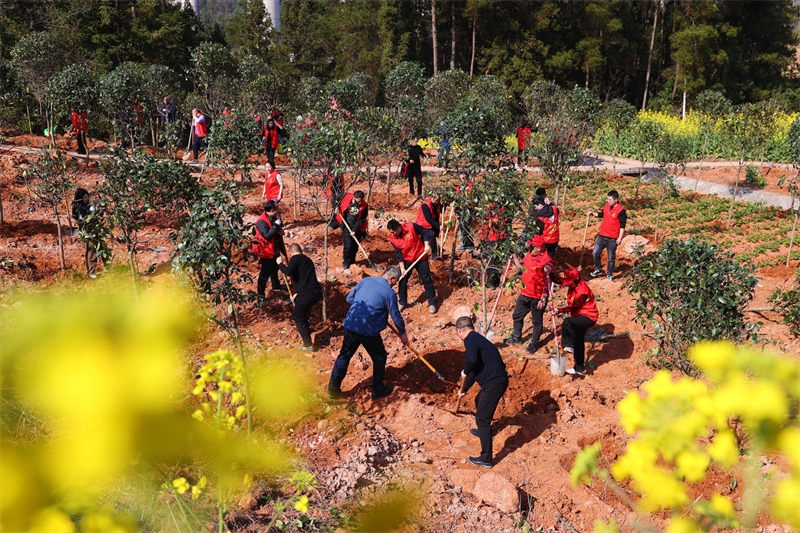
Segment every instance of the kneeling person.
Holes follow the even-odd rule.
[[[557,313],[569,313],[570,317],[564,319],[562,327],[562,344],[566,353],[573,353],[575,367],[566,371],[571,374],[586,374],[585,363],[585,346],[584,337],[587,330],[596,324],[599,314],[594,295],[588,285],[581,277],[576,268],[570,268],[564,272],[561,278],[551,274],[552,282],[569,287],[567,297],[567,305],[558,309]]]

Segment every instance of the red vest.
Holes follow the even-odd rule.
[[[86,113],[84,110],[79,115],[77,111],[73,111],[71,115],[71,120],[73,128],[73,134],[76,135],[87,132]]]
[[[201,121],[203,122],[198,121],[195,125],[195,137],[205,137],[207,134],[207,124],[205,120]]]
[[[251,253],[255,254],[262,259],[271,259],[275,257],[275,242],[274,238],[270,239],[267,239],[256,229],[254,240],[251,247]],[[258,220],[266,222],[268,228],[272,228],[272,223],[266,213],[263,213]]]
[[[619,214],[623,209],[622,203],[617,203],[612,209],[607,202],[603,209],[603,216],[599,234],[602,236],[615,239],[619,237],[621,227],[619,219]]]
[[[278,135],[278,130],[277,126],[270,129],[265,125],[264,132],[265,141],[265,146],[273,148],[277,148],[279,144]]]
[[[550,217],[536,217],[545,224],[542,235],[546,244],[555,244],[559,242],[560,235],[559,232],[559,214],[557,206],[552,206],[554,215]]]
[[[517,134],[518,146],[518,150],[527,150],[530,137],[531,131],[530,127],[518,127]]]
[[[415,231],[412,223],[408,222],[402,224],[402,230],[403,232],[401,237],[396,237],[390,233],[389,238],[390,242],[401,251],[404,261],[409,262],[413,262],[421,256],[424,250],[424,245],[420,237]]]
[[[264,193],[267,201],[274,200],[278,200],[281,187],[277,180],[279,173],[277,169],[265,174]]]
[[[576,287],[570,286],[568,290],[567,299],[567,307],[572,308],[576,300],[583,295],[589,296],[587,300],[578,310],[570,309],[571,316],[584,316],[595,322],[599,319],[599,314],[594,295],[586,282],[581,280]]]
[[[442,207],[440,202],[434,203],[432,198],[428,197],[420,206],[416,222],[417,224],[429,229],[432,229],[432,225],[426,220],[423,211],[422,206],[427,205],[433,219],[439,223]]]
[[[506,239],[507,237],[506,226],[506,220],[502,214],[504,209],[501,205],[495,212],[495,207],[492,203],[490,206],[490,214],[486,222],[481,229],[481,239],[485,241],[494,242]]]
[[[523,266],[525,270],[522,275],[522,287],[521,294],[533,298],[540,299],[544,291],[545,283],[550,283],[549,276],[546,276],[543,269],[548,263],[553,268],[553,260],[545,250],[542,254],[534,257],[530,253],[526,254],[523,260]]]
[[[342,213],[346,213],[352,206],[353,201],[355,197],[353,193],[348,192],[344,196],[339,205],[336,215],[336,220],[341,224],[343,224],[343,220]],[[352,228],[350,230],[363,232],[367,231],[368,225],[368,221],[366,215],[368,208],[366,201],[360,202],[359,203],[358,207],[357,220],[364,218],[364,221],[360,228]]]

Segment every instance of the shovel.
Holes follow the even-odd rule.
[[[551,313],[553,328],[554,341],[556,354],[550,358],[550,369],[552,375],[560,377],[566,373],[566,356],[561,355],[558,337],[556,318],[556,311],[554,298],[551,297]]]
[[[345,219],[344,215],[342,215],[342,221],[344,225],[346,230],[351,233],[351,236],[356,243],[359,249],[363,254],[373,270],[380,272],[379,268],[370,258],[368,254],[359,241],[355,236]]]
[[[628,337],[632,335],[641,335],[648,336],[652,335],[655,331],[641,332],[622,332],[614,334],[610,334],[601,328],[587,333],[584,339],[589,342],[607,342],[612,339],[619,338]]]
[[[397,283],[398,283],[408,275],[420,261],[428,255],[428,251],[424,251],[409,267],[405,269],[405,271],[398,280]]]
[[[450,381],[446,380],[435,368],[423,357],[417,349],[415,349],[410,343],[406,345],[436,376],[439,379],[446,384],[455,388],[460,389],[459,385]],[[394,325],[388,322],[387,325],[399,338],[401,335]]]

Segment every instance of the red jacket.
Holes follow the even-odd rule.
[[[550,217],[537,217],[544,225],[542,235],[546,244],[557,244],[560,238],[559,227],[559,212],[557,207],[553,205],[552,207],[554,215]]]
[[[613,208],[606,203],[603,209],[603,216],[601,226],[599,231],[599,235],[609,238],[617,239],[620,235],[621,223],[620,225],[619,215],[624,209],[621,203],[617,203]]]
[[[280,174],[277,170],[273,170],[270,172],[265,174],[264,195],[267,201],[273,200],[278,200],[281,188],[281,185],[278,183],[277,178]]]
[[[71,121],[73,128],[73,134],[76,135],[87,132],[86,111],[82,111],[80,114],[76,111],[72,111],[71,116]]]
[[[429,211],[433,219],[438,222],[440,221],[442,209],[442,205],[440,201],[434,202],[431,197],[427,197],[420,206],[418,211],[418,215],[415,222],[420,225],[429,229],[433,229],[432,225],[427,221],[423,212],[423,205],[427,205]]]
[[[424,251],[424,245],[421,238],[415,231],[413,223],[407,222],[401,225],[403,233],[401,237],[396,237],[390,233],[389,240],[402,254],[404,261],[408,262],[412,262],[419,258]]]
[[[251,253],[255,254],[262,259],[271,259],[275,257],[275,239],[267,239],[256,229],[254,240],[251,247]],[[259,217],[259,221],[264,221],[270,229],[272,227],[272,223],[266,213],[261,213],[263,214]]]
[[[528,148],[531,131],[530,126],[528,126],[518,128],[517,132],[518,150],[527,150]]]
[[[196,117],[194,122],[195,126],[195,136],[201,138],[206,137],[207,133],[207,124],[204,115],[200,114],[199,117]]]
[[[266,147],[277,148],[279,144],[278,133],[279,130],[277,126],[269,129],[266,125],[264,128],[264,144]]]
[[[558,311],[564,313],[569,312],[571,316],[584,316],[595,322],[599,319],[599,314],[594,295],[586,282],[581,279],[576,288],[570,285],[567,296],[567,306],[558,309]]]
[[[343,219],[342,214],[345,213],[355,206],[352,205],[355,198],[353,193],[348,192],[344,196],[336,213],[336,220],[341,224],[343,224]],[[366,201],[359,202],[356,220],[363,220],[363,222],[359,228],[350,228],[351,230],[361,232],[366,232],[368,228],[368,222],[367,217],[368,209],[368,205]]]
[[[536,299],[541,299],[547,289],[546,294],[549,294],[549,287],[550,279],[549,275],[544,273],[544,268],[549,265],[550,272],[554,267],[553,260],[546,251],[541,254],[534,257],[530,253],[526,254],[523,260],[523,266],[525,270],[522,275],[522,287],[521,294]]]
[[[504,209],[502,206],[496,209],[490,204],[490,211],[486,221],[481,228],[480,236],[483,241],[494,242],[501,240],[505,240],[507,236],[506,226],[508,222],[503,215]]]

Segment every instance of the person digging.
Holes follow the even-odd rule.
[[[567,305],[554,311],[557,314],[571,314],[562,322],[562,344],[564,352],[573,354],[574,360],[574,368],[568,369],[566,373],[586,375],[585,360],[585,346],[584,337],[587,330],[596,324],[599,314],[594,295],[588,285],[580,276],[579,271],[575,268],[569,268],[560,276],[551,273],[551,280],[555,283],[568,288]]]
[[[515,267],[524,269],[521,277],[522,285],[521,292],[516,302],[512,317],[513,321],[513,335],[503,341],[506,345],[519,346],[523,344],[522,335],[523,326],[525,317],[530,313],[533,325],[533,332],[526,352],[532,355],[537,351],[541,334],[543,329],[543,316],[550,294],[550,274],[554,268],[553,260],[546,251],[544,239],[541,235],[537,235],[530,242],[532,248],[525,256],[521,265],[518,258],[514,257]]]
[[[401,224],[395,220],[390,220],[386,227],[390,232],[389,239],[393,246],[398,263],[403,264],[403,275],[400,281],[398,290],[400,302],[399,306],[400,312],[407,307],[408,279],[405,271],[411,268],[416,269],[425,290],[430,313],[435,314],[437,310],[436,303],[436,292],[432,279],[428,257],[432,254],[430,242],[433,236],[432,230],[411,222]]]
[[[311,337],[309,320],[312,307],[322,299],[322,289],[317,279],[315,266],[312,260],[304,254],[301,246],[295,243],[289,246],[290,259],[287,266],[283,264],[283,260],[279,255],[276,259],[277,265],[283,274],[291,278],[296,292],[290,296],[294,304],[293,316],[297,330],[301,337],[303,345],[301,349],[305,351],[315,351]]]
[[[470,433],[480,439],[481,449],[480,456],[467,458],[471,464],[489,469],[493,467],[492,432],[492,420],[497,407],[509,384],[506,368],[498,349],[486,338],[474,331],[474,325],[471,317],[463,316],[456,321],[456,334],[465,344],[465,364],[461,375],[465,382],[458,394],[461,399],[475,382],[479,382],[480,390],[475,399],[476,411],[475,418],[477,429],[471,429]]]
[[[358,248],[357,241],[361,241],[367,236],[369,208],[363,191],[358,190],[353,193],[347,192],[341,201],[330,225],[332,229],[341,228],[343,244],[343,269],[348,273],[351,265],[355,264]]]
[[[343,322],[344,336],[342,347],[332,369],[327,392],[331,399],[340,399],[342,395],[341,384],[346,376],[350,361],[360,346],[364,347],[373,362],[372,399],[377,399],[390,395],[394,389],[393,385],[384,383],[385,369],[387,354],[380,334],[387,326],[390,315],[404,345],[408,344],[404,321],[398,309],[397,296],[392,287],[402,275],[398,266],[388,266],[382,276],[369,277],[362,280],[347,295],[346,300],[351,306]]]

